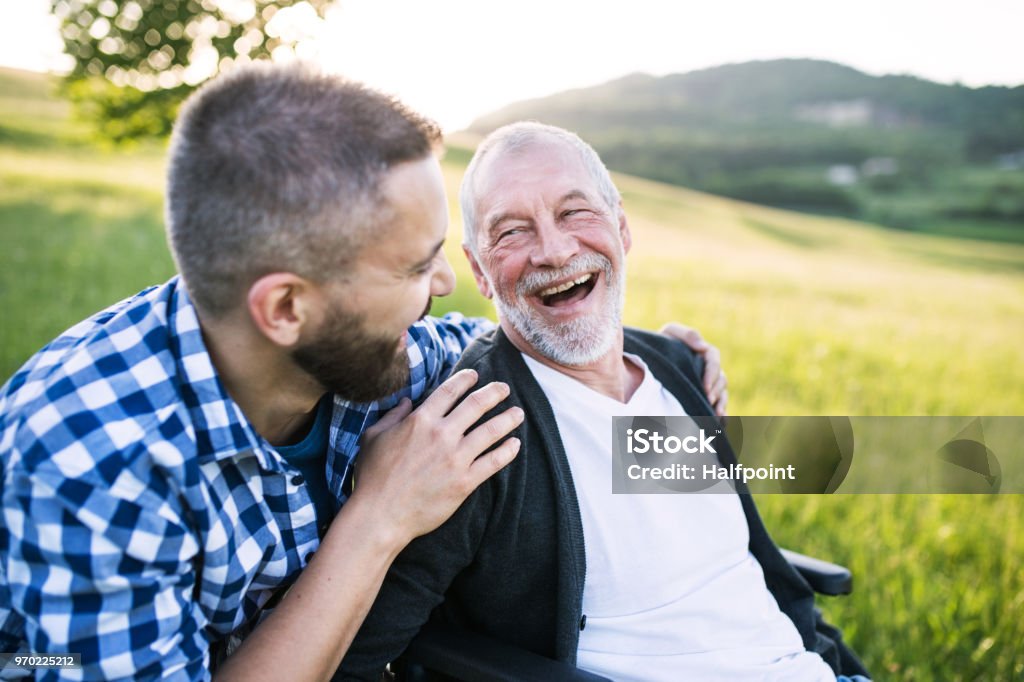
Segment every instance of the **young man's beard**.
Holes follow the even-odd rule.
[[[399,339],[395,336],[383,337],[374,335],[368,330],[364,316],[356,315],[332,308],[312,339],[300,345],[291,352],[296,363],[320,384],[325,390],[353,402],[364,403],[373,401],[395,393],[407,383],[409,375],[408,356],[404,347],[399,351]]]

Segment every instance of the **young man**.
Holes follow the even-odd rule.
[[[183,107],[170,147],[166,230],[181,275],[128,299],[73,327],[34,356],[0,391],[0,448],[3,524],[0,528],[0,652],[81,653],[82,670],[40,671],[41,677],[205,679],[215,667],[219,678],[318,680],[330,675],[362,620],[392,559],[409,541],[445,520],[477,485],[515,457],[519,445],[512,439],[480,456],[522,420],[521,409],[507,409],[475,429],[474,424],[508,395],[501,382],[478,387],[457,408],[455,403],[477,385],[474,371],[445,378],[468,341],[490,326],[479,320],[425,318],[431,297],[450,293],[454,276],[442,252],[448,213],[436,151],[440,136],[435,126],[398,103],[363,87],[299,67],[251,65],[202,87]],[[359,472],[352,491],[352,459],[359,451]]]
[[[750,494],[612,495],[612,417],[618,415],[710,415],[714,411],[701,393],[697,358],[679,342],[622,326],[626,256],[633,241],[618,192],[596,153],[573,133],[533,122],[500,128],[481,144],[468,168],[461,192],[466,248],[480,291],[496,302],[501,328],[474,342],[459,364],[510,386],[510,402],[524,407],[527,419],[515,430],[523,449],[515,461],[486,482],[438,530],[416,540],[395,560],[375,605],[342,663],[339,678],[374,679],[384,664],[398,655],[431,616],[620,681],[836,680],[839,674],[864,674],[860,663],[815,611],[812,591],[787,563],[763,527]],[[717,450],[724,464],[736,461],[726,441]]]

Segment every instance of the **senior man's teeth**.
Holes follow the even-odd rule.
[[[584,283],[588,281],[593,277],[592,273],[587,273],[574,280],[543,290],[537,294],[539,297],[545,297],[569,290],[573,287]]]

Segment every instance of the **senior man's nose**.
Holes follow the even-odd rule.
[[[531,258],[533,266],[562,267],[579,252],[579,243],[574,235],[553,222],[543,221],[538,223],[536,231],[537,237]]]

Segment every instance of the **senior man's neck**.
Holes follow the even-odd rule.
[[[643,370],[624,356],[623,349],[623,335],[621,327],[616,339],[609,351],[593,362],[583,365],[567,365],[561,364],[541,354],[509,325],[503,323],[502,328],[513,345],[522,352],[538,362],[578,381],[596,392],[623,403],[628,402],[642,382],[644,375]]]

